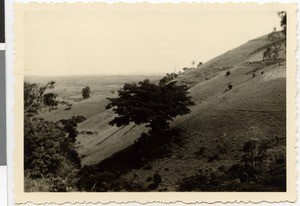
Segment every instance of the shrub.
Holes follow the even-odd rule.
[[[63,123],[65,131],[69,133],[68,134],[69,141],[74,142],[76,141],[75,137],[76,138],[79,132],[76,130],[77,124],[81,122],[86,120],[86,118],[82,116],[73,116],[69,119],[63,119],[58,122]]]
[[[24,86],[24,175],[25,177],[24,182],[26,191],[63,191],[76,190],[77,173],[80,166],[80,160],[72,142],[67,138],[67,132],[56,122],[50,122],[40,118],[36,118],[41,108],[47,108],[59,102],[55,100],[56,96],[51,93],[43,94],[48,89],[52,89],[55,82],[52,81],[41,87],[36,84],[25,83]]]
[[[228,71],[226,72],[226,76],[228,76],[232,73],[229,71]]]
[[[52,93],[46,95],[46,101],[44,101],[44,93],[47,89],[51,89],[53,88],[55,83],[54,81],[51,81],[49,82],[43,86],[39,86],[38,84],[34,83],[24,82],[24,114],[27,116],[31,116],[37,114],[40,110],[42,108],[50,106],[57,106],[55,105],[51,105],[52,104],[56,104],[56,99],[55,101],[56,95]],[[47,105],[48,102],[50,105]]]
[[[43,97],[43,101],[44,105],[49,106],[56,106],[58,105],[58,101],[56,99],[58,95],[54,93],[46,93],[48,94],[44,94]]]
[[[153,177],[153,182],[157,184],[161,183],[162,182],[162,178],[160,174],[156,173]]]
[[[80,123],[86,120],[87,119],[83,116],[79,115],[80,116],[74,116],[70,119],[75,119],[73,120],[77,123]]]
[[[90,87],[86,86],[86,87],[82,89],[82,97],[85,99],[90,98],[90,94],[91,92]]]
[[[250,139],[244,143],[241,149],[242,153],[238,162],[226,167],[222,165],[215,170],[211,168],[207,169],[203,172],[200,168],[197,173],[191,176],[183,178],[179,185],[178,190],[181,191],[253,191],[286,191],[286,152],[285,147],[277,147],[268,139]]]

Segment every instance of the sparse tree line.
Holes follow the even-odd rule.
[[[281,39],[275,38],[273,33],[277,30],[274,29],[274,31],[272,33],[268,35],[268,39],[269,39],[271,43],[266,49],[263,53],[263,61],[265,61],[270,62],[271,60],[275,61],[278,59],[279,55],[280,47],[280,43]],[[280,19],[280,24],[282,28],[282,32],[286,37],[287,25],[287,12],[285,11],[281,11],[277,13],[281,20]]]
[[[279,56],[279,48],[280,50],[279,46],[275,45],[271,45],[273,46],[267,47],[266,51],[263,52],[263,61],[268,60],[266,61],[271,60],[277,60]]]

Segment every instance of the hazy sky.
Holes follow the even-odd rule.
[[[280,29],[280,20],[275,11],[262,10],[234,11],[215,10],[209,11],[195,9],[195,5],[192,9],[181,9],[180,6],[161,9],[157,8],[147,9],[134,9],[130,7],[112,8],[114,6],[108,6],[98,10],[96,9],[90,10],[71,7],[63,10],[55,10],[52,5],[52,11],[29,11],[24,16],[24,63],[25,75],[83,75],[106,74],[164,74],[168,72],[172,72],[174,68],[178,71],[187,66],[191,66],[192,60],[204,62],[216,56],[245,43],[249,40],[266,34],[272,31],[274,26]]]

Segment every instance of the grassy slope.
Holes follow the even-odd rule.
[[[87,120],[79,124],[77,129],[80,133],[77,138],[77,150],[81,157],[82,165],[86,165],[95,164],[115,153],[115,152],[125,148],[133,143],[139,136],[143,132],[147,131],[145,127],[130,125],[122,128],[112,127],[107,123],[113,119],[114,115],[111,111],[107,111],[105,107],[108,103],[107,97],[117,97],[117,90],[122,87],[126,83],[142,81],[147,78],[155,82],[162,78],[159,76],[97,76],[93,77],[89,76],[86,77],[55,77],[35,78],[33,77],[27,78],[27,81],[36,82],[40,84],[44,84],[48,81],[52,80],[56,80],[55,88],[51,92],[57,93],[60,100],[66,101],[72,105],[70,110],[64,110],[69,106],[65,105],[59,105],[57,110],[47,111],[40,114],[40,117],[50,121],[58,121],[62,119],[67,119],[73,116],[81,115],[87,118]],[[88,99],[82,99],[81,94],[81,89],[88,85],[91,89],[91,97]],[[94,134],[82,134],[82,131],[89,131]]]
[[[111,121],[115,115],[109,111],[105,111],[83,122],[78,125],[78,131],[86,130],[91,131],[95,134],[80,134],[77,138],[77,152],[81,155],[81,159],[82,165],[87,165],[96,164],[102,160],[109,157],[117,151],[125,148],[134,143],[135,140],[139,137],[141,133],[147,131],[145,127],[141,126],[136,126],[132,124],[125,126],[119,128],[114,126],[113,127],[109,125],[109,121]]]
[[[267,35],[261,37],[251,40],[244,44],[234,49],[230,50],[225,53],[214,58],[210,60],[204,64],[198,67],[193,69],[189,69],[183,76],[179,77],[179,81],[189,84],[194,85],[207,78],[209,79],[215,76],[220,72],[223,72],[229,70],[228,68],[232,67],[248,60],[253,61],[262,60],[262,53],[265,49],[271,42]],[[279,32],[271,34],[273,38],[278,38]],[[257,60],[255,56],[259,58]]]
[[[242,144],[251,138],[266,138],[277,142],[281,147],[285,148],[286,108],[286,83],[285,74],[286,72],[285,61],[271,65],[267,65],[261,62],[251,64],[247,63],[248,59],[252,61],[258,60],[252,57],[254,56],[259,57],[258,53],[262,54],[261,48],[270,43],[266,36],[255,39],[210,61],[193,71],[187,72],[180,80],[186,82],[192,82],[193,87],[189,91],[196,105],[191,108],[191,114],[176,118],[172,125],[173,128],[177,127],[186,130],[184,137],[186,143],[182,147],[173,149],[173,153],[171,157],[164,158],[155,160],[149,163],[151,166],[151,170],[133,169],[120,178],[129,180],[133,183],[148,185],[147,178],[157,173],[161,175],[163,180],[157,189],[177,190],[178,184],[183,178],[196,174],[199,169],[217,168],[222,165],[230,165],[237,161],[241,151]],[[202,147],[206,148],[205,158],[197,158],[195,154]],[[208,158],[216,154],[220,156],[220,161],[208,162]],[[221,67],[232,66],[231,71],[231,75],[225,77],[225,71]],[[229,91],[225,91],[230,81],[234,88]],[[281,52],[280,58],[285,58],[283,50]],[[205,80],[206,75],[212,78]],[[253,78],[253,71],[257,75]],[[220,148],[223,148],[223,152],[220,152]]]
[[[261,60],[263,48],[271,42],[264,36],[259,38],[252,40],[241,46],[215,58],[195,69],[187,71],[184,75],[179,77],[179,82],[190,83],[191,87],[190,93],[196,105],[191,108],[191,114],[176,118],[172,124],[173,128],[181,128],[185,130],[184,138],[186,143],[181,148],[174,148],[172,156],[152,161],[150,170],[132,169],[120,177],[129,180],[133,183],[147,184],[146,179],[157,172],[162,176],[163,180],[157,189],[167,188],[169,190],[175,190],[183,178],[194,174],[201,168],[215,168],[221,165],[229,165],[238,160],[243,142],[251,138],[267,138],[280,142],[281,147],[285,147],[285,125],[286,121],[285,104],[286,84],[285,75],[286,71],[285,61],[271,65],[260,63],[249,64],[246,62]],[[94,133],[90,135],[80,134],[77,139],[78,151],[82,158],[82,163],[88,165],[95,164],[133,143],[146,128],[131,125],[120,128],[112,127],[107,124],[115,116],[109,111],[105,111],[104,106],[107,102],[103,96],[115,96],[109,92],[101,93],[104,89],[99,87],[99,93],[93,95],[91,99],[82,101],[73,105],[72,110],[66,112],[63,108],[44,115],[49,119],[56,120],[74,115],[83,115],[89,119],[78,125],[78,131],[88,130]],[[225,148],[226,152],[220,153],[220,161],[208,162],[208,158],[218,152],[220,148]],[[202,147],[206,147],[205,157],[197,158],[195,154]],[[64,95],[71,101],[81,93]],[[232,90],[225,92],[229,81],[233,86]],[[225,76],[227,70],[231,70],[231,75]],[[285,58],[282,50],[280,58]],[[257,76],[253,78],[253,70]],[[93,85],[97,85],[96,81]]]

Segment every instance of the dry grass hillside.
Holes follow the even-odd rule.
[[[185,190],[184,183],[188,182],[190,178],[197,178],[200,171],[224,171],[240,161],[243,153],[242,149],[245,142],[252,140],[259,142],[268,142],[269,146],[265,149],[267,154],[285,154],[286,134],[286,73],[285,42],[283,36],[278,33],[274,33],[250,41],[243,45],[213,59],[195,69],[191,69],[187,71],[176,80],[181,83],[185,83],[190,86],[189,93],[196,105],[191,107],[191,113],[177,118],[171,124],[173,129],[178,128],[184,131],[182,136],[183,142],[179,145],[173,145],[171,154],[150,161],[143,165],[125,169],[115,166],[111,169],[111,164],[119,164],[122,160],[122,165],[129,166],[134,156],[130,156],[126,150],[117,153],[94,168],[92,175],[86,175],[82,181],[88,181],[92,184],[103,179],[103,174],[108,171],[114,174],[113,179],[128,185],[135,185],[136,188],[120,188],[116,190],[151,190],[164,191]],[[79,148],[79,153],[84,153],[83,162],[87,164],[94,164],[110,154],[107,150],[121,149],[120,145],[130,145],[139,135],[143,129],[131,125],[124,128],[116,128],[108,126],[107,122],[114,117],[108,110],[83,123],[78,128],[88,128],[89,121],[97,123],[98,126],[92,129],[101,131],[101,138],[90,140],[85,140],[89,137],[81,136],[77,139],[82,144]],[[263,52],[272,41],[280,46],[279,58],[273,62],[262,61]],[[151,182],[159,175],[159,181],[155,187],[151,187]],[[211,186],[211,190],[218,190],[217,186]],[[226,71],[230,71],[230,75],[226,75]],[[233,88],[228,88],[229,83]],[[118,136],[111,136],[118,133]],[[112,190],[110,186],[107,190]],[[145,184],[150,186],[145,188]],[[91,151],[87,152],[92,147]]]
[[[79,80],[75,78],[72,82],[59,79],[54,79],[57,83],[54,91],[65,104],[61,105],[55,110],[43,112],[40,116],[51,121],[57,121],[79,115],[85,116],[86,120],[80,123],[77,128],[79,134],[76,141],[76,147],[81,159],[82,166],[90,166],[83,169],[79,183],[79,188],[86,191],[143,191],[154,190],[158,191],[195,190],[222,190],[222,183],[208,184],[211,180],[217,180],[219,176],[211,176],[209,180],[199,174],[205,173],[214,174],[214,172],[225,174],[235,164],[239,163],[243,154],[243,147],[247,141],[256,141],[258,145],[267,142],[268,146],[264,148],[269,164],[276,162],[280,154],[285,161],[286,129],[286,70],[285,43],[284,36],[277,32],[250,41],[215,58],[196,68],[190,68],[177,78],[177,83],[186,84],[190,87],[189,94],[195,103],[191,108],[190,114],[176,118],[171,124],[171,129],[182,129],[181,140],[178,144],[171,144],[167,155],[163,155],[139,164],[132,146],[142,133],[148,131],[142,126],[130,125],[122,127],[113,127],[108,124],[116,116],[113,112],[104,108],[107,103],[106,97],[117,97],[116,91],[125,83],[141,81],[144,77],[125,77],[116,79],[89,77]],[[280,46],[279,57],[273,61],[263,61],[263,51],[272,44]],[[92,93],[91,98],[82,100],[80,90],[87,85],[91,87]],[[204,187],[197,185],[199,181],[207,183]],[[160,77],[151,77],[150,80],[157,81]],[[283,189],[274,185],[275,191]],[[225,190],[237,190],[235,188]]]
[[[263,55],[262,53],[266,48],[268,46],[272,43],[279,44],[284,47],[283,43],[284,39],[282,34],[279,32],[275,32],[249,41],[246,43],[234,49],[230,50],[223,54],[216,57],[201,65],[196,68],[189,68],[185,73],[185,74],[179,77],[178,81],[187,84],[193,85],[198,83],[203,80],[207,80],[217,75],[221,72],[225,71],[230,70],[235,66],[247,61],[251,62],[258,61],[262,60]]]

